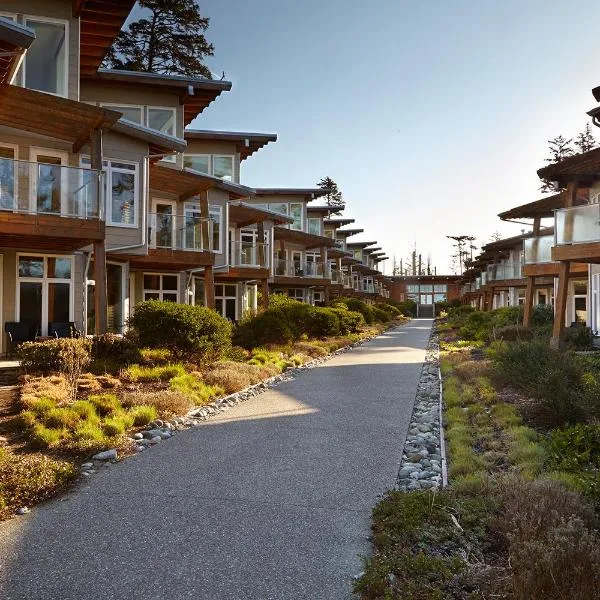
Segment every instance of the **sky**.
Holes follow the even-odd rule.
[[[547,140],[559,134],[573,138],[590,120],[585,113],[596,105],[590,90],[600,83],[600,5],[594,1],[510,0],[373,0],[367,3],[354,0],[304,0],[300,2],[273,0],[201,0],[201,13],[211,19],[206,38],[216,46],[214,56],[206,61],[212,71],[233,82],[232,91],[222,94],[192,125],[198,128],[277,133],[279,139],[242,163],[241,182],[251,186],[312,186],[324,175],[336,180],[347,204],[345,216],[353,217],[365,233],[351,240],[377,240],[391,258],[406,259],[414,247],[425,257],[430,255],[438,273],[449,273],[452,249],[446,235],[470,234],[485,244],[496,230],[505,236],[518,235],[524,226],[500,222],[496,215],[505,209],[541,198],[536,170],[545,164]],[[391,259],[385,271],[391,273]]]

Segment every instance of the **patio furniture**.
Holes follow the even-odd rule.
[[[76,327],[75,322],[50,322],[48,330],[49,335],[58,338],[80,337],[81,333]]]
[[[10,356],[15,347],[20,344],[27,341],[32,341],[35,337],[32,325],[28,323],[14,322],[6,322],[4,329],[8,335],[7,356]]]

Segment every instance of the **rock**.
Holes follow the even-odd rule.
[[[85,462],[87,463],[83,463],[80,468],[81,470],[86,471],[93,469],[94,465],[94,463],[92,462]]]
[[[407,489],[412,491],[419,490],[421,489],[421,485],[420,482],[416,481],[412,481],[408,484]]]
[[[408,457],[408,461],[412,463],[416,463],[421,461],[423,459],[423,455],[419,453],[415,453],[413,454],[409,454]]]
[[[147,439],[151,439],[155,437],[159,437],[162,439],[169,439],[172,435],[169,430],[157,429],[152,429],[144,432],[144,437]]]
[[[92,457],[93,460],[106,461],[117,460],[117,449],[111,449],[106,451],[100,452],[96,454]]]
[[[151,429],[156,429],[160,428],[164,426],[164,422],[160,419],[157,419],[155,420],[149,424],[148,428]]]
[[[144,437],[142,433],[138,432],[137,432],[133,434],[132,437],[135,440],[140,440]]]
[[[136,446],[136,452],[141,452],[145,450],[146,448],[146,446],[144,445],[140,445]]]
[[[163,438],[157,435],[149,440],[151,445],[154,445],[162,441]]]
[[[31,510],[27,507],[21,507],[16,511],[18,515],[24,515],[29,513],[30,511]]]

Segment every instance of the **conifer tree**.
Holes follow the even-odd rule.
[[[212,79],[211,71],[203,64],[203,58],[214,55],[214,47],[205,39],[204,32],[208,29],[209,19],[201,16],[198,5],[192,0],[138,0],[138,6],[143,9],[145,14],[139,19],[129,24],[116,38],[103,63],[104,67],[127,70],[203,77]]]
[[[583,132],[579,133],[576,138],[574,143],[577,148],[579,153],[583,153],[588,151],[594,149],[597,145],[596,141],[592,133],[591,127],[588,122]]]
[[[318,187],[327,191],[327,193],[324,197],[326,204],[331,207],[338,207],[339,209],[334,214],[341,214],[341,209],[344,205],[343,196],[335,181],[327,176],[321,179],[317,184]]]
[[[567,139],[561,135],[560,135],[548,141],[549,147],[549,157],[545,159],[545,162],[550,163],[556,163],[561,161],[570,156],[574,155],[574,151],[571,145],[573,142],[573,138]],[[554,183],[548,180],[542,180],[542,184],[540,187],[540,191],[545,192],[556,191]]]

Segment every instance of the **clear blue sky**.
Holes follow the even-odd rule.
[[[536,171],[548,153],[546,140],[557,135],[574,136],[589,121],[585,112],[596,105],[589,90],[600,83],[600,5],[589,0],[575,2],[539,0],[431,0],[426,2],[379,0],[367,3],[354,0],[252,1],[202,0],[201,11],[212,20],[206,37],[215,45],[215,56],[207,62],[213,73],[225,72],[234,85],[194,122],[194,127],[276,132],[280,139],[242,163],[242,182],[258,186],[309,186],[327,174],[338,183],[348,204],[347,214],[366,230],[358,239],[377,239],[390,256],[407,257],[415,241],[424,255],[430,252],[439,272],[448,272],[450,248],[445,234],[471,234],[484,243],[495,230],[507,235],[519,234],[521,226],[502,224],[496,216],[500,211],[541,197]]]

